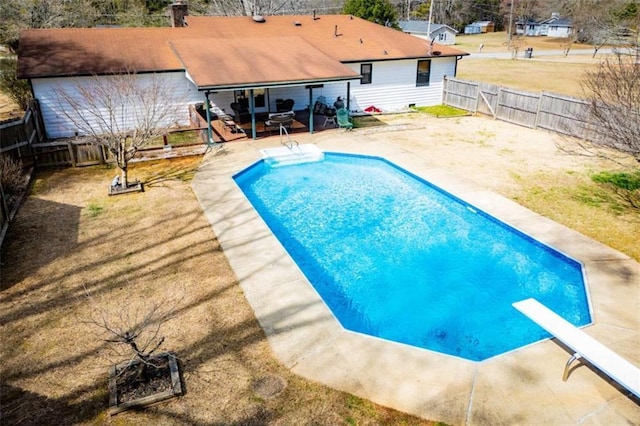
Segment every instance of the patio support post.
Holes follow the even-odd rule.
[[[314,117],[313,112],[314,114],[313,95],[313,88],[309,86],[309,131],[312,135],[314,131],[313,125],[314,121]]]
[[[348,81],[347,84],[347,92],[346,99],[347,97],[346,107],[347,111],[350,111],[350,81]]]
[[[207,122],[207,130],[208,136],[207,145],[209,145],[213,143],[213,134],[211,120],[210,104],[209,100],[209,96],[210,92],[206,90],[205,95],[205,107]]]
[[[257,137],[256,132],[256,126],[255,107],[254,90],[250,88],[249,93],[249,104],[251,115],[252,138],[254,141]]]

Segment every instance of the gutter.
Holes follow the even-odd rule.
[[[361,80],[361,76],[327,78],[321,79],[297,80],[273,82],[252,82],[221,85],[196,85],[199,91],[206,90],[238,90],[245,89],[243,90],[292,86],[299,86],[312,84],[336,82]]]

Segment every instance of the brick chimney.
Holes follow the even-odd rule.
[[[171,27],[184,27],[187,25],[186,22],[185,17],[188,16],[188,5],[186,0],[174,0],[174,3],[169,6],[169,14],[171,22]]]

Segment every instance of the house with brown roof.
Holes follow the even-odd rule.
[[[107,79],[111,74],[134,71],[140,80],[158,74],[179,94],[184,104],[184,116],[174,120],[181,124],[188,124],[189,105],[209,102],[213,110],[233,114],[231,105],[240,103],[248,106],[253,115],[273,111],[282,99],[293,99],[295,110],[311,109],[320,95],[330,103],[341,95],[350,111],[359,112],[372,105],[384,111],[400,110],[410,106],[441,104],[443,76],[455,76],[458,59],[467,54],[452,47],[429,43],[399,31],[347,15],[257,17],[239,16],[184,16],[174,20],[174,26],[161,28],[94,28],[34,29],[21,32],[19,51],[18,76],[29,80],[35,98],[39,100],[48,136],[54,138],[73,136],[77,131],[61,111],[64,107],[56,95],[56,88],[73,88],[79,81],[89,83],[96,75]]]

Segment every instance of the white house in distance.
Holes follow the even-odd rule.
[[[399,21],[399,26],[404,32],[429,41],[433,40],[435,42],[444,45],[455,45],[457,30],[446,25],[433,23],[429,26],[428,21],[412,20],[414,21]]]
[[[231,103],[249,105],[255,137],[255,114],[275,111],[278,101],[293,99],[295,110],[309,110],[320,95],[332,103],[337,96],[342,96],[351,112],[362,111],[371,105],[386,111],[400,110],[410,105],[422,106],[442,103],[443,76],[456,76],[457,60],[468,53],[437,43],[432,46],[422,39],[348,15],[247,17],[243,16],[187,16],[186,5],[177,3],[171,7],[173,27],[155,28],[75,28],[26,30],[21,33],[17,76],[29,80],[35,98],[39,100],[48,138],[71,137],[78,131],[62,112],[63,107],[55,93],[55,87],[72,89],[77,81],[91,81],[93,77],[108,78],[112,74],[133,70],[141,80],[153,73],[162,76],[184,100],[184,116],[176,117],[176,122],[187,125],[189,121],[188,106],[207,101],[231,114]]]
[[[573,32],[573,27],[571,21],[566,19],[562,19],[557,13],[553,13],[551,18],[539,21],[530,20],[516,22],[516,34],[527,36],[543,36],[563,38],[570,37]]]

